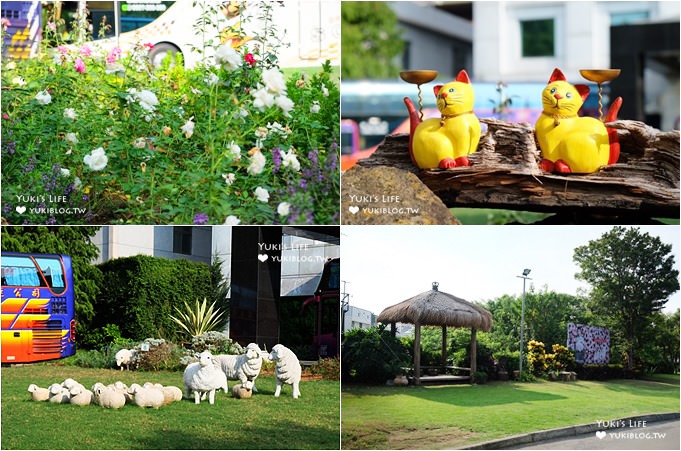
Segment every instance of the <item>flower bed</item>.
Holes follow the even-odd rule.
[[[286,79],[276,64],[276,56],[233,46],[228,42],[215,48],[215,63],[185,70],[181,61],[166,60],[161,68],[152,68],[147,58],[149,45],[140,44],[137,49],[124,57],[117,48],[106,51],[91,43],[46,49],[36,58],[22,61],[2,61],[2,217],[9,224],[157,223],[162,224],[268,224],[272,223],[317,224],[338,223],[339,195],[338,149],[339,125],[339,91],[328,62],[314,74],[296,73]]]

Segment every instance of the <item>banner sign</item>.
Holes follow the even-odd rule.
[[[573,351],[575,355],[575,361],[578,363],[595,364],[608,364],[610,357],[610,334],[607,328],[568,323],[567,334],[567,347]]]

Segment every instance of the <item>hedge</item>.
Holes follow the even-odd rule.
[[[142,340],[149,337],[163,338],[170,341],[175,341],[183,335],[180,329],[170,318],[171,314],[177,316],[174,307],[182,309],[184,300],[191,305],[198,299],[211,298],[213,290],[209,265],[181,259],[176,260],[140,255],[132,257],[118,258],[98,265],[104,276],[100,292],[94,305],[95,313],[93,328],[102,327],[108,324],[118,324],[122,337],[137,340]]]

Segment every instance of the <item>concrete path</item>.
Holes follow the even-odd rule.
[[[680,424],[679,420],[649,423],[644,427],[625,427],[614,429],[605,429],[598,431],[560,439],[549,440],[503,449],[548,450],[644,450],[648,449],[655,450],[680,450]]]

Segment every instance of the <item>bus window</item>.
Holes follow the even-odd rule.
[[[60,261],[52,258],[36,257],[35,259],[44,275],[49,287],[54,288],[64,288],[65,286],[62,267]],[[62,290],[52,290],[57,292]]]
[[[37,269],[31,259],[27,257],[3,257],[2,262],[2,286],[27,287],[41,287],[41,282]]]

